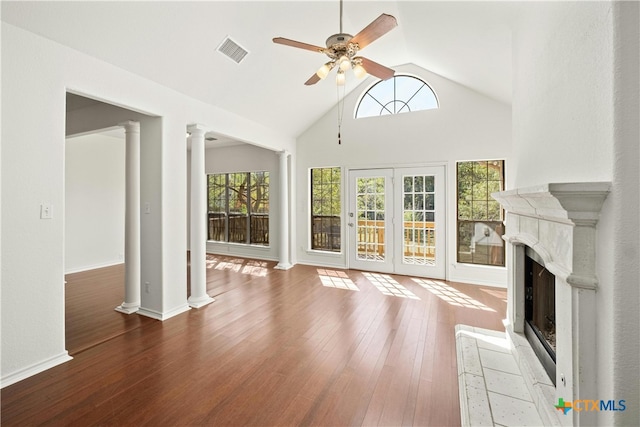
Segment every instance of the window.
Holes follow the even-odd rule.
[[[317,168],[311,169],[311,174],[310,178],[311,186],[311,249],[336,252],[341,252],[341,232],[340,228],[341,222],[341,202],[340,198],[341,176],[341,171],[339,167],[332,167],[328,168]]]
[[[457,166],[457,256],[458,262],[476,264],[504,266],[504,242],[501,237],[504,233],[503,218],[503,211],[499,203],[491,197],[491,193],[503,191],[504,187],[504,160],[492,160],[490,161],[481,161],[459,162]]]
[[[393,114],[398,114],[407,112],[434,109],[438,109],[438,102],[435,94],[428,84],[419,78],[407,75],[398,75],[386,80],[380,81],[369,88],[360,100],[356,109],[355,118],[360,118]]]
[[[435,202],[436,198],[435,187],[435,175],[403,175],[403,233],[404,239],[403,264],[435,265]]]
[[[242,172],[223,174],[212,174],[207,176],[208,186],[208,239],[214,241],[251,244],[268,246],[269,242],[269,172],[263,171],[259,172]]]

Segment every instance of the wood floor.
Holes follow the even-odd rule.
[[[91,425],[204,426],[237,425],[283,426],[290,425],[344,426],[349,425],[406,425],[447,426],[460,424],[454,331],[455,324],[462,323],[501,331],[506,305],[506,290],[350,270],[335,270],[299,265],[287,271],[273,270],[274,263],[208,255],[207,289],[217,300],[204,308],[194,309],[163,322],[136,315],[125,315],[112,310],[123,301],[123,266],[111,267],[67,276],[67,348],[75,359],[1,390],[1,421],[3,426],[54,425],[87,426]]]

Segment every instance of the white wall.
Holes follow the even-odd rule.
[[[341,166],[345,168],[382,167],[393,167],[438,164],[447,166],[447,276],[448,280],[506,286],[506,268],[474,266],[457,263],[455,250],[456,198],[456,161],[473,160],[506,159],[507,176],[510,172],[511,136],[511,112],[510,107],[437,75],[412,65],[396,67],[397,72],[410,73],[422,78],[432,87],[440,102],[440,109],[354,120],[353,115],[359,95],[375,80],[368,79],[346,97],[342,130],[342,145],[337,144],[337,114],[335,107],[298,139],[296,180],[298,184],[297,197],[297,225],[298,245],[296,249],[299,263],[326,264],[346,268],[347,262],[345,255],[323,254],[307,250],[309,246],[309,169],[315,167]],[[344,220],[341,234],[345,236]]]
[[[63,216],[55,214],[64,204],[65,92],[70,91],[148,114],[147,119],[141,122],[142,178],[140,195],[151,203],[152,213],[142,218],[142,279],[152,282],[150,293],[141,295],[143,308],[160,318],[167,318],[186,308],[186,125],[197,122],[217,132],[273,149],[295,151],[295,140],[289,136],[188,97],[155,83],[31,33],[2,23],[2,247],[2,297],[1,302],[2,342],[1,379],[4,386],[68,360],[65,344],[64,321],[64,237]],[[54,219],[41,221],[39,206],[43,201],[54,205]]]
[[[521,23],[516,28],[514,39],[513,120],[514,151],[517,152],[515,177],[518,187],[531,186],[546,182],[610,180],[612,175],[611,135],[613,114],[611,101],[613,85],[611,17],[609,11],[613,5],[607,2],[537,2],[525,6]]]
[[[65,210],[59,214],[64,215],[65,227],[65,273],[81,271],[124,262],[125,164],[125,139],[96,134],[66,139],[65,149]]]
[[[596,312],[587,314],[596,317],[596,343],[585,343],[596,347],[598,368],[595,373],[598,391],[598,396],[579,396],[584,399],[627,400],[627,410],[622,412],[602,411],[596,414],[598,425],[636,425],[640,416],[638,405],[640,398],[638,375],[639,356],[638,315],[639,296],[638,269],[639,250],[638,143],[638,68],[639,12],[637,2],[538,2],[526,4],[523,11],[523,20],[514,35],[514,88],[513,107],[515,183],[519,187],[552,182],[612,181],[612,191],[604,205],[598,227],[597,273],[599,281],[596,297]]]

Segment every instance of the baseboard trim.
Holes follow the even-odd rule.
[[[24,368],[5,376],[0,379],[0,388],[3,388],[37,374],[73,359],[66,350],[64,352],[51,358],[45,360]]]
[[[119,265],[125,263],[122,261],[112,261],[114,262],[110,262],[94,265],[82,267],[77,268],[65,271],[64,275],[69,274],[79,273],[81,272],[93,270],[103,268]]]
[[[143,316],[153,318],[153,319],[163,321],[182,313],[190,310],[192,308],[187,304],[183,305],[166,312],[161,312],[154,310],[141,307],[136,313]]]

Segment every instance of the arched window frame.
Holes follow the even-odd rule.
[[[420,90],[424,87],[428,88],[435,99],[437,105],[433,108],[428,108],[416,110],[407,110],[406,112],[423,111],[434,109],[438,109],[440,106],[440,102],[437,94],[430,84],[428,83],[422,78],[416,75],[407,73],[403,73],[401,74],[397,74],[389,80],[378,80],[369,85],[362,93],[356,103],[354,111],[354,118],[356,119],[372,117],[377,117],[383,115],[392,115],[404,113],[405,111],[397,112],[391,112],[388,114],[382,114],[383,105],[381,103],[381,114],[373,115],[359,116],[358,114],[361,104],[367,95],[379,84],[387,84],[391,81],[393,83],[394,91],[395,93],[395,80],[398,78],[412,78],[417,80],[425,86],[421,86]],[[398,102],[405,102],[405,100],[399,100],[394,92],[393,100],[391,102],[395,103]],[[415,91],[417,95],[419,91]],[[374,98],[373,95],[369,95]],[[410,98],[407,102],[413,98]]]

